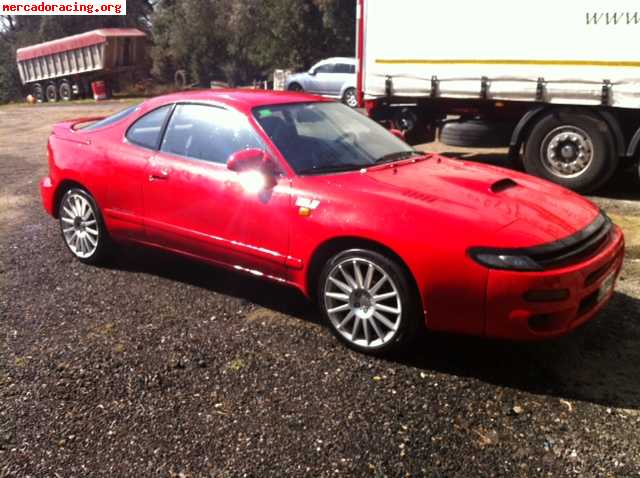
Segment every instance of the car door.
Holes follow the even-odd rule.
[[[144,216],[143,201],[143,185],[146,180],[146,171],[149,159],[153,157],[160,141],[161,131],[168,113],[172,105],[166,105],[145,114],[132,123],[119,142],[114,141],[109,143],[109,147],[104,153],[107,158],[110,180],[107,186],[107,198],[104,213],[108,222],[110,233],[115,236],[131,239],[141,239],[144,234],[143,220]]]
[[[350,82],[355,85],[355,66],[347,63],[337,63],[335,67],[334,77],[333,77],[331,85],[331,96],[341,96],[345,84]]]
[[[318,66],[313,70],[315,74],[311,78],[311,82],[312,88],[309,92],[325,95],[329,95],[332,88],[331,84],[334,79],[334,71],[335,65],[332,63],[325,63]]]
[[[225,163],[232,153],[248,148],[264,148],[263,142],[243,114],[216,106],[199,104],[178,104],[169,120],[160,150],[149,162],[148,177],[144,192],[146,232],[149,240],[164,247],[204,258],[240,269],[284,278],[289,234],[289,188],[276,188],[268,195],[244,192],[238,173],[228,170]]]

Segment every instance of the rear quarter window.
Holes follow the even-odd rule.
[[[88,132],[104,128],[115,124],[123,120],[128,117],[136,111],[139,107],[139,105],[134,105],[113,115],[91,124],[87,126],[81,128],[83,132]]]
[[[127,140],[136,145],[151,149],[158,149],[163,127],[168,113],[173,105],[166,105],[150,112],[143,116],[130,126],[126,134]]]

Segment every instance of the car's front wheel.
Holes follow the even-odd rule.
[[[323,270],[318,287],[319,303],[324,316],[327,320],[334,335],[349,347],[357,351],[374,355],[382,355],[397,349],[415,337],[421,324],[418,303],[405,271],[396,262],[377,252],[367,250],[356,249],[339,253],[328,261]]]
[[[58,214],[63,237],[68,248],[77,259],[84,263],[96,265],[103,262],[108,255],[110,247],[110,241],[100,212],[92,196],[80,188],[72,188],[67,191],[62,198],[59,205]]]
[[[303,92],[304,90],[302,86],[298,83],[297,83],[293,82],[295,83],[290,84],[288,88],[289,91],[294,92]]]

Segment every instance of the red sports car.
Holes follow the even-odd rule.
[[[113,242],[149,245],[290,285],[317,301],[333,333],[348,346],[373,355],[388,352],[416,336],[419,328],[519,340],[541,339],[565,334],[595,316],[611,297],[623,262],[624,242],[622,232],[594,204],[565,189],[517,172],[417,152],[378,124],[340,104],[305,94],[226,90],[181,93],[152,99],[107,118],[65,122],[55,126],[48,145],[50,174],[40,182],[44,206],[60,223],[65,244],[80,261],[92,264],[104,260]]]

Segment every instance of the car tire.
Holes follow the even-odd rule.
[[[71,188],[65,192],[59,203],[58,210],[58,216],[63,239],[67,247],[74,257],[85,264],[96,265],[104,263],[110,254],[112,247],[111,241],[100,211],[93,197],[83,189],[77,188]]]
[[[615,146],[607,124],[602,120],[588,113],[568,111],[558,111],[546,115],[536,123],[526,141],[523,160],[525,172],[551,181],[580,193],[590,192],[597,189],[609,180],[615,172],[619,163],[615,150]]]
[[[49,83],[51,84],[48,84],[45,90],[45,95],[48,102],[57,102],[58,100],[58,90],[55,84],[53,83]]]
[[[294,82],[295,83],[290,84],[288,88],[289,91],[294,92],[303,92],[304,90],[302,86],[298,83]]]
[[[476,119],[470,119],[466,120],[458,120],[446,122],[442,127],[441,132],[441,142],[449,146],[460,147],[495,148],[509,145],[513,128],[512,124],[497,123]]]
[[[361,353],[377,356],[384,355],[397,350],[417,337],[422,323],[418,298],[407,272],[393,260],[377,252],[363,249],[352,249],[336,254],[326,263],[320,276],[317,289],[319,307],[332,332],[339,340],[350,348]]]
[[[73,98],[73,93],[71,85],[67,80],[63,80],[60,84],[59,87],[58,92],[59,90],[59,96],[62,101],[69,101]]]
[[[348,88],[343,94],[342,98],[342,102],[351,108],[358,108],[359,104],[357,93],[357,90],[354,88]]]

